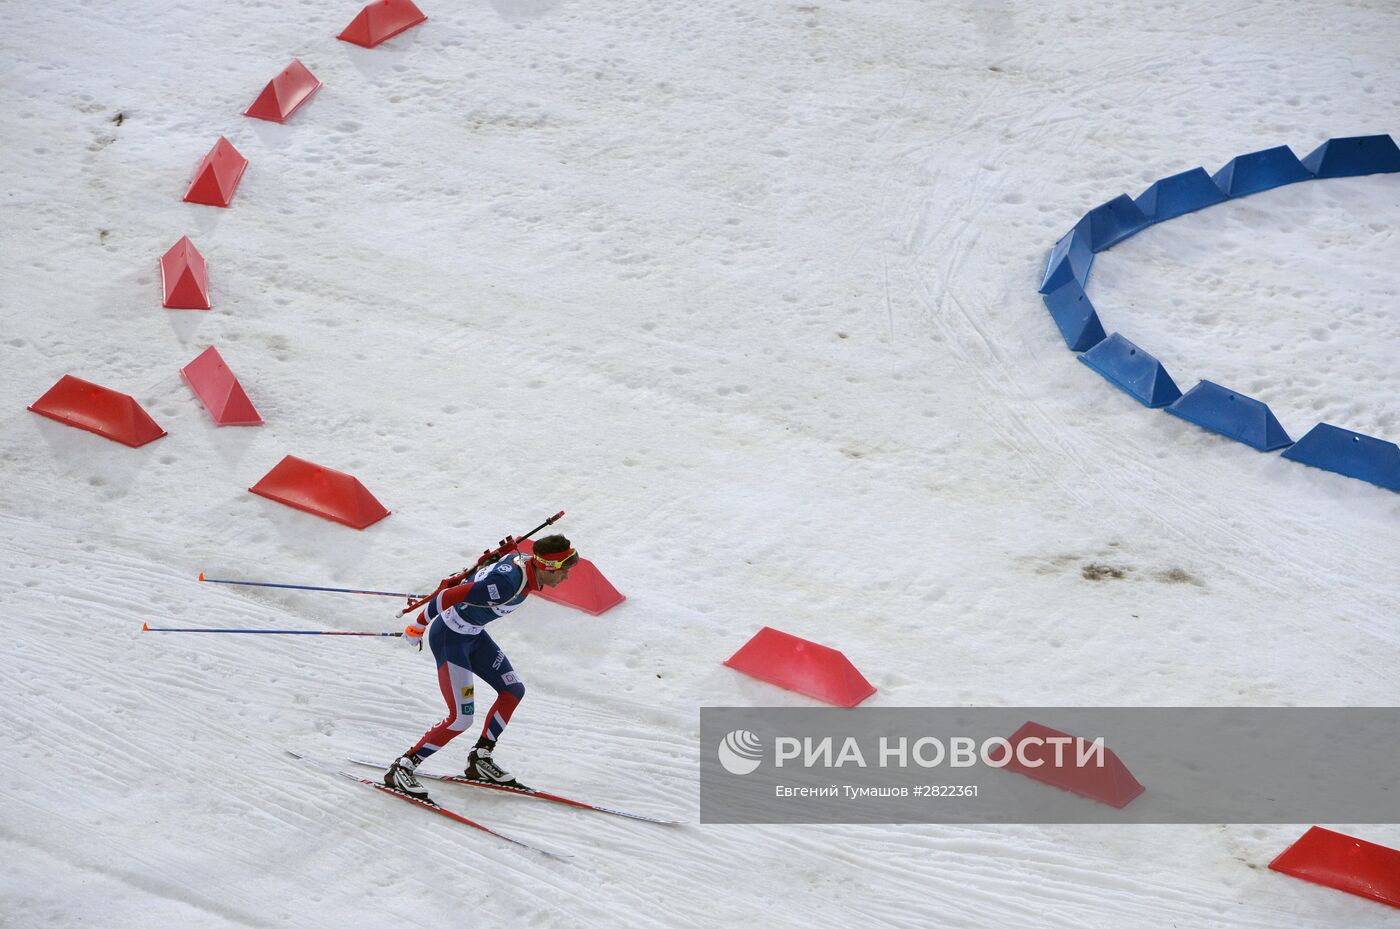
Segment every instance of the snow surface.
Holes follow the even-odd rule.
[[[0,926],[207,927],[485,926],[1360,927],[1394,923],[1389,908],[1265,870],[1304,827],[708,827],[697,824],[697,706],[810,704],[720,666],[762,624],[842,647],[880,690],[870,705],[1386,705],[1395,703],[1400,650],[1400,495],[1256,452],[1134,404],[1068,353],[1035,293],[1047,248],[1088,208],[1172,173],[1282,143],[1303,154],[1330,136],[1400,131],[1394,71],[1400,16],[1394,3],[815,0],[809,3],[423,2],[430,21],[372,51],[334,41],[355,3],[10,3],[1,40],[0,261],[0,556],[9,645],[1,652]],[[1106,323],[1162,358],[1185,388],[1202,376],[1267,400],[1295,437],[1318,419],[1400,440],[1400,175],[1308,182],[1171,221],[1100,255],[1090,289]],[[142,636],[140,624],[394,630],[391,600],[196,585],[196,574],[384,588],[421,587],[562,507],[565,530],[630,599],[601,618],[538,602],[494,628],[531,690],[501,746],[508,767],[556,790],[693,820],[670,831],[492,795],[450,797],[484,822],[575,853],[567,864],[522,852],[298,765],[282,749],[391,758],[442,714],[429,661],[378,639]],[[252,496],[245,490],[288,452],[359,476],[394,515],[359,533]],[[171,435],[136,451],[24,411],[65,372],[134,394]],[[268,421],[261,429],[215,429],[177,370],[214,343]],[[209,261],[213,311],[160,309],[157,257],[187,233]],[[194,166],[222,132],[253,162],[229,211],[180,202]],[[286,126],[243,119],[238,113],[296,55],[326,84]],[[1400,826],[1331,826],[1400,847]],[[1121,569],[1122,579],[1087,580],[1093,563]],[[432,766],[460,765],[466,737]]]

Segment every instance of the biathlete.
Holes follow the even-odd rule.
[[[523,787],[492,758],[497,742],[526,690],[505,654],[485,630],[486,625],[516,610],[532,592],[561,584],[580,557],[564,535],[553,535],[538,539],[530,556],[517,551],[476,571],[469,582],[458,583],[439,592],[404,632],[402,640],[419,649],[425,637],[436,661],[438,681],[449,715],[427,731],[410,749],[392,763],[384,774],[383,784],[417,798],[427,798],[427,792],[414,775],[417,766],[472,726],[474,715],[474,675],[486,682],[497,694],[478,741],[470,753],[464,776],[490,785],[519,788]]]

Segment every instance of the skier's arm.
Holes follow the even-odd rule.
[[[448,588],[438,593],[405,629],[403,635],[406,641],[421,646],[422,637],[432,619],[444,611],[467,599],[474,585],[467,583]]]

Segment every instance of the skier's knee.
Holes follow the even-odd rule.
[[[474,714],[465,714],[459,713],[456,719],[448,725],[449,729],[456,732],[462,732],[472,727],[474,719]]]
[[[526,690],[525,686],[515,671],[511,671],[502,676],[502,692],[511,694],[517,702],[524,698]]]

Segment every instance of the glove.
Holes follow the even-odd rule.
[[[410,647],[421,652],[423,637],[423,629],[415,623],[412,623],[407,626],[402,634],[401,641],[405,643]]]

